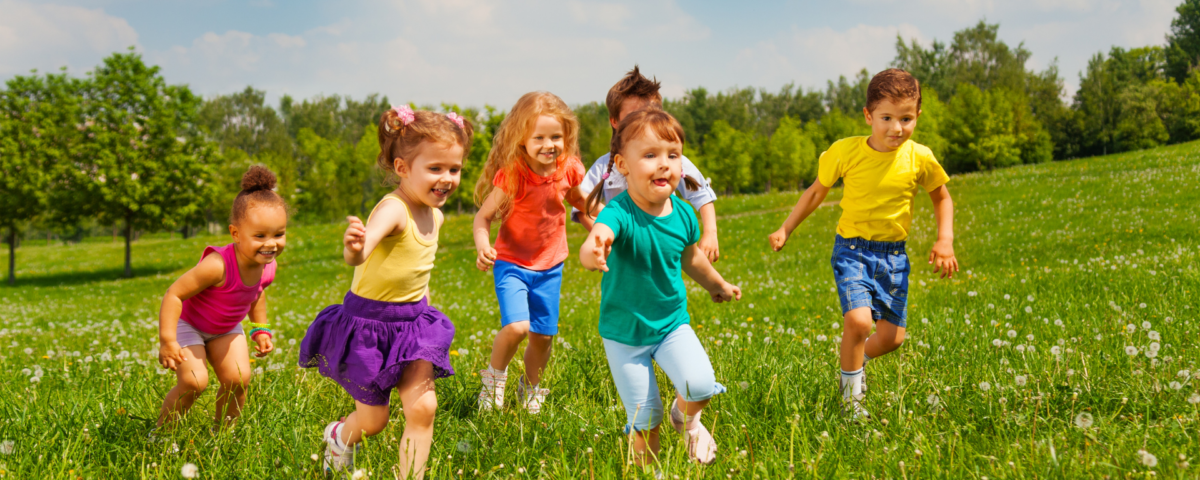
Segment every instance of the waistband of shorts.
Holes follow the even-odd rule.
[[[871,251],[884,252],[893,252],[898,251],[905,252],[906,241],[896,241],[892,242],[867,240],[859,237],[849,238],[845,238],[839,235],[835,235],[835,246],[841,246],[861,248]]]

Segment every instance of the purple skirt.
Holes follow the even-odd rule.
[[[388,405],[391,391],[398,383],[406,366],[417,359],[431,362],[437,379],[455,374],[448,357],[455,330],[454,325],[444,314],[428,304],[428,298],[412,303],[392,303],[367,299],[348,292],[342,305],[332,305],[321,311],[308,329],[300,347],[299,366],[306,368],[317,367],[321,374],[336,381],[356,400],[368,405]]]

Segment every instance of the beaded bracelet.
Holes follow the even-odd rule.
[[[260,323],[248,322],[249,326],[252,327],[249,333],[249,336],[252,340],[256,334],[260,333],[264,333],[273,339],[273,334],[270,328],[270,323]]]

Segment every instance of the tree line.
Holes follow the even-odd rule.
[[[379,150],[375,122],[391,104],[386,96],[373,94],[360,99],[336,95],[297,100],[285,94],[275,107],[267,103],[266,92],[249,87],[237,93],[201,98],[184,85],[168,85],[158,70],[132,51],[111,55],[82,79],[63,72],[15,76],[0,91],[0,221],[9,250],[9,283],[14,282],[15,250],[24,231],[52,232],[62,238],[79,238],[104,227],[120,233],[125,242],[125,276],[132,276],[130,244],[139,232],[176,231],[186,237],[198,229],[221,230],[242,174],[251,164],[265,164],[279,176],[279,190],[298,222],[337,222],[349,213],[365,215],[387,188],[373,165]],[[1068,99],[1056,63],[1039,72],[1025,66],[1031,54],[1022,44],[1012,47],[999,39],[999,25],[980,22],[928,47],[898,37],[892,66],[908,70],[922,82],[922,113],[914,140],[929,146],[950,172],[968,172],[1141,149],[1200,138],[1200,0],[1187,0],[1179,6],[1165,44],[1096,53],[1080,76],[1080,88]],[[685,152],[711,179],[715,189],[726,194],[801,189],[816,179],[818,155],[836,139],[870,133],[861,117],[871,73],[864,69],[851,79],[842,77],[818,90],[786,85],[776,92],[756,87],[713,92],[699,86],[663,106],[680,120],[687,137]],[[472,190],[506,109],[494,107],[473,108],[444,104],[414,107],[457,113],[475,123],[477,133],[463,170],[464,183],[446,204],[449,211],[473,211]],[[606,106],[594,101],[574,108],[581,124],[580,145],[585,164],[607,152],[611,134]]]

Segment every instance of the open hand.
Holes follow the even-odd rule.
[[[742,293],[739,287],[723,281],[720,288],[709,292],[714,302],[719,303],[736,300],[740,300]]]
[[[177,341],[172,340],[168,342],[160,342],[160,346],[159,359],[160,363],[163,367],[175,371],[186,359],[186,351],[182,349]]]
[[[255,342],[256,357],[264,357],[274,350],[272,336],[266,333],[261,332],[253,336],[252,340]]]
[[[358,218],[354,216],[348,216],[347,220],[349,224],[345,232],[343,241],[346,248],[351,251],[357,253],[361,253],[365,246],[365,227],[362,221]]]
[[[941,272],[940,278],[952,278],[953,274],[959,271],[959,266],[953,248],[952,242],[948,240],[938,240],[934,245],[931,251],[929,259],[929,264],[935,265],[934,273]]]
[[[477,247],[477,261],[476,265],[479,270],[486,272],[490,267],[494,265],[497,255],[497,251],[490,245],[483,247]]]
[[[595,264],[595,268],[592,270],[600,270],[604,272],[609,271],[607,264],[607,257],[610,253],[612,248],[612,239],[602,239],[598,236],[594,236],[595,241],[591,251]]]
[[[698,242],[698,249],[707,257],[710,262],[715,264],[720,259],[718,238],[717,238],[716,234],[704,234]]]
[[[781,250],[786,244],[788,238],[788,234],[782,227],[769,235],[769,242],[772,249],[777,252]]]

